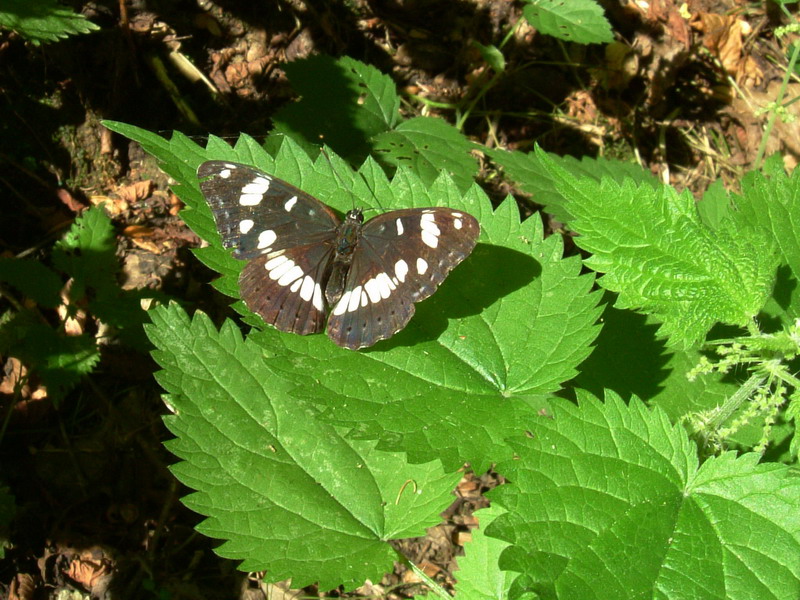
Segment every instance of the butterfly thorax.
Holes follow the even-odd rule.
[[[346,277],[349,270],[353,255],[358,243],[363,223],[363,213],[360,209],[349,210],[338,229],[335,243],[336,249],[332,264],[332,269],[325,290],[326,300],[329,306],[333,306],[342,296],[344,292]]]

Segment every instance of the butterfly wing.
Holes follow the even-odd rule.
[[[249,166],[231,162],[214,160],[202,163],[197,171],[201,190],[210,206],[224,246],[234,249],[234,257],[245,260],[280,250],[334,239],[340,220],[330,208],[312,196],[284,181]]]
[[[343,295],[332,309],[328,322],[327,334],[338,345],[351,349],[365,347],[392,336],[406,326],[416,310],[414,304],[432,295],[452,269],[471,253],[481,232],[477,219],[466,213],[447,208],[429,208],[392,211],[370,220],[364,225],[345,284]]]
[[[241,297],[250,310],[260,315],[264,321],[282,331],[303,335],[320,332],[324,329],[326,310],[324,299],[324,290],[330,275],[334,247],[332,243],[316,243],[260,256],[248,262],[239,278]]]
[[[324,330],[325,317],[324,289],[330,274],[337,228],[340,220],[331,209],[315,198],[284,181],[245,165],[224,161],[207,161],[198,168],[200,187],[211,208],[225,248],[233,248],[235,258],[248,261],[239,278],[241,297],[250,310],[260,315],[264,321],[280,330],[304,335]]]

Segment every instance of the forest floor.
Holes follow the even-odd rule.
[[[248,2],[244,0],[133,2],[77,2],[72,5],[100,27],[100,31],[37,47],[8,31],[0,32],[0,86],[4,99],[0,145],[0,188],[4,205],[0,242],[5,257],[33,256],[46,260],[49,249],[86,207],[104,202],[115,226],[124,289],[153,288],[222,320],[230,302],[207,285],[215,276],[190,254],[201,242],[179,219],[180,203],[152,158],[100,125],[103,119],[125,122],[165,135],[179,130],[201,143],[210,132],[232,141],[241,131],[260,139],[271,130],[270,115],[296,97],[280,65],[319,53],[357,58],[391,75],[404,99],[402,110],[407,116],[434,115],[453,122],[455,111],[474,104],[462,130],[471,140],[489,147],[528,150],[537,144],[552,153],[630,159],[698,199],[717,180],[730,190],[763,156],[779,152],[790,170],[800,156],[800,132],[792,117],[799,105],[786,103],[787,117],[773,121],[768,138],[764,128],[788,66],[789,44],[774,34],[786,21],[776,4],[726,0],[602,2],[617,39],[610,46],[569,44],[538,33],[522,18],[523,3],[506,0],[410,0],[329,2]],[[96,597],[202,598],[326,596],[408,598],[423,591],[418,578],[403,566],[352,593],[264,585],[212,551],[217,544],[194,531],[201,517],[182,506],[179,499],[188,493],[167,470],[177,460],[161,444],[171,436],[161,421],[166,411],[153,375],[157,367],[147,354],[110,344],[104,348],[98,366],[57,403],[34,376],[19,384],[27,366],[11,355],[4,356],[0,398],[7,419],[0,449],[3,479],[15,498],[16,516],[8,533],[10,544],[0,565],[0,597],[44,599],[69,588]],[[457,558],[476,523],[470,512],[487,504],[481,493],[497,484],[494,474],[466,474],[442,523],[425,537],[396,544],[405,556],[447,587],[457,578]],[[486,159],[479,180],[495,200],[512,193],[530,215],[537,202],[510,185]],[[505,72],[486,90],[488,66],[474,42],[488,46],[504,39]],[[26,301],[5,288],[1,300],[4,313]],[[797,76],[784,92],[787,99],[798,96]],[[76,328],[90,328],[91,314]]]

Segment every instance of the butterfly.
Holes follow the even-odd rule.
[[[342,220],[329,206],[285,181],[244,164],[214,160],[202,163],[197,172],[202,193],[209,204],[225,248],[233,249],[233,257],[247,261],[239,277],[240,294],[247,307],[279,330],[303,335],[321,332],[327,323],[327,336],[339,346],[355,350],[390,337],[405,327],[415,312],[415,304],[433,294],[451,270],[469,255],[478,241],[480,226],[474,217],[462,211],[438,207],[389,211],[365,222],[362,210],[350,210]]]

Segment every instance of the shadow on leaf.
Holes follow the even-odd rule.
[[[532,257],[521,252],[488,244],[478,244],[472,254],[450,274],[434,295],[416,306],[416,313],[407,327],[396,335],[375,345],[375,349],[385,351],[395,347],[410,346],[422,342],[435,340],[447,329],[449,319],[461,319],[477,315],[499,300],[530,283],[541,273],[541,265]]]

